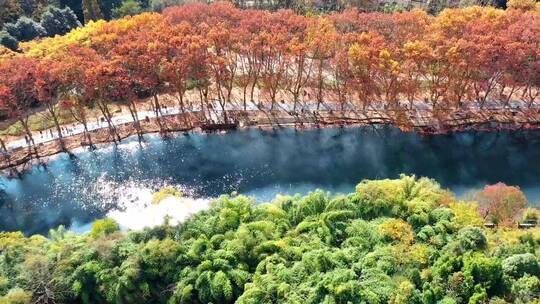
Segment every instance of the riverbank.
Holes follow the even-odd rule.
[[[88,132],[64,136],[64,148],[56,138],[37,144],[35,148],[29,147],[19,147],[2,153],[0,157],[0,170],[7,175],[15,175],[35,164],[45,164],[50,157],[60,153],[73,151],[82,147],[94,148],[133,136],[154,133],[159,133],[165,137],[174,132],[215,132],[233,128],[245,128],[252,127],[261,128],[290,127],[298,129],[338,126],[342,127],[351,126],[386,125],[394,126],[405,132],[417,132],[422,135],[435,135],[472,130],[484,132],[506,130],[514,131],[536,129],[540,128],[537,109],[520,110],[500,108],[490,109],[462,114],[458,111],[451,112],[442,110],[434,111],[408,110],[404,109],[389,111],[366,110],[361,113],[355,110],[345,111],[338,111],[328,108],[317,111],[287,111],[284,106],[278,110],[269,111],[261,110],[227,110],[228,122],[219,121],[223,113],[216,112],[213,117],[207,118],[199,111],[180,113],[172,111],[159,117],[146,117],[138,122],[139,129],[133,121],[115,124],[116,136],[105,124]]]

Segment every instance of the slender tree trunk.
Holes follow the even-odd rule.
[[[128,108],[132,117],[137,134],[139,141],[139,142],[143,140],[142,130],[141,128],[140,121],[138,116],[138,112],[135,104],[131,99],[128,104]]]
[[[322,73],[323,61],[322,59],[319,60],[318,73],[318,86],[317,105],[317,112],[320,108],[320,106],[323,101],[322,93],[323,81]]]
[[[48,103],[47,106],[50,113],[53,119],[53,121],[55,125],[59,139],[60,145],[62,151],[66,151],[65,143],[64,142],[62,133],[60,125],[57,117],[56,112],[54,108],[54,105],[50,103]]]
[[[116,137],[119,143],[121,140],[120,136],[118,133],[117,129],[112,120],[113,117],[109,109],[105,103],[104,107],[106,114],[106,116],[108,120],[109,125],[112,126],[114,133],[112,134],[117,136]]]
[[[225,107],[225,96],[223,95],[222,88],[220,82],[217,82],[218,101],[223,113],[224,123],[227,123],[228,121],[227,113]]]
[[[86,137],[88,141],[88,145],[91,147],[93,147],[93,144],[90,132],[89,132],[86,120],[84,120],[82,124],[83,124],[85,137]]]
[[[203,96],[202,91],[199,87],[198,92],[199,90],[200,106],[201,110],[200,111],[202,112],[203,120],[206,121],[205,105]]]
[[[3,152],[7,153],[7,149],[5,145],[5,143],[1,137],[0,140],[0,145],[3,151]]]
[[[221,108],[223,112],[224,123],[228,123],[228,119],[227,112],[225,108],[225,102],[220,100],[219,99],[219,103]]]
[[[86,115],[84,112],[84,108],[82,107],[77,107],[79,112],[79,118],[78,116],[73,108],[69,109],[72,116],[75,120],[83,125],[84,131],[84,136],[88,141],[88,145],[92,147],[93,147],[93,145],[90,133],[88,129],[88,124],[87,120]]]
[[[208,86],[204,86],[204,87],[199,88],[199,92],[201,100],[201,104],[202,103],[206,106],[202,107],[204,119],[206,120],[208,119],[206,116],[205,111],[205,107],[208,109],[208,114],[210,119],[211,117],[211,115],[209,106],[208,95],[209,91]]]
[[[39,158],[39,156],[37,148],[31,132],[28,125],[28,117],[25,118],[20,118],[19,120],[23,126],[23,128],[24,128],[29,141],[29,148],[31,151],[31,146],[34,150],[35,156]]]
[[[2,147],[3,155],[3,159],[7,161],[8,166],[10,166],[11,163],[10,158],[11,158],[9,153],[8,152],[6,147],[5,144],[4,140],[1,137],[0,140],[0,146]]]
[[[534,87],[530,85],[528,85],[526,90],[524,91],[524,95],[527,95],[527,100],[528,98],[527,105],[528,109],[532,108],[535,102],[537,97],[540,95],[540,91],[537,90],[536,93]]]
[[[253,104],[254,102],[254,96],[255,88],[258,78],[259,77],[255,77],[252,84],[250,92],[250,100]]]
[[[164,127],[160,117],[161,112],[161,108],[157,94],[153,94],[154,106],[154,113],[155,111],[156,120],[160,130],[160,133],[164,134]]]
[[[192,122],[188,121],[185,109],[184,98],[184,91],[181,89],[178,90],[178,95],[179,107],[181,111],[184,122],[188,127],[191,127],[191,123]]]
[[[247,85],[243,87],[243,110],[246,111],[247,111]]]
[[[106,120],[108,125],[109,131],[113,138],[113,142],[116,144],[117,142],[121,141],[120,137],[117,132],[116,128],[112,122],[110,111],[108,109],[107,105],[100,101],[97,102],[99,108],[101,112],[104,116]]]

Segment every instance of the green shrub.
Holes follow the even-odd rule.
[[[540,268],[537,257],[533,254],[529,253],[523,254],[517,254],[509,257],[502,261],[502,265],[503,271],[505,275],[514,278],[518,278],[523,276],[526,274],[536,276],[540,275]]]
[[[115,232],[119,231],[120,228],[118,224],[115,220],[108,218],[104,218],[106,219],[96,220],[92,225],[92,229],[91,227],[90,235],[94,238],[96,238],[114,233]]]
[[[461,229],[458,233],[457,238],[458,243],[461,249],[465,251],[474,250],[481,250],[485,249],[487,245],[487,241],[486,237],[481,229],[477,227],[466,227]]]
[[[527,274],[519,279],[512,285],[512,294],[514,298],[515,303],[520,304],[533,303],[533,300],[540,300],[540,280],[538,276],[532,276]]]
[[[0,298],[0,304],[27,304],[31,303],[32,299],[32,295],[31,293],[20,288],[16,288],[9,290],[9,291],[5,296],[1,297]]]

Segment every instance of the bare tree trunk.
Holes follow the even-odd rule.
[[[225,108],[225,102],[221,100],[219,100],[219,103],[222,110],[223,111],[224,123],[228,123],[228,119],[227,112]]]
[[[185,126],[191,127],[191,123],[192,122],[188,121],[186,114],[184,102],[184,93],[182,90],[178,90],[178,96],[179,106],[183,117],[184,123],[187,125]]]
[[[160,130],[161,135],[162,134],[164,134],[165,129],[160,117],[161,113],[161,108],[157,94],[153,94],[154,106],[154,111],[156,116],[156,120]]]
[[[197,90],[199,91],[200,104],[201,110],[203,117],[204,120],[206,121],[205,105],[204,100],[203,94],[201,89]]]
[[[48,109],[53,119],[53,121],[55,125],[59,139],[60,145],[62,151],[66,151],[65,143],[64,142],[62,133],[60,125],[57,117],[56,112],[52,103],[48,103],[47,106]]]
[[[7,153],[7,149],[5,145],[5,143],[1,137],[0,140],[0,145],[3,151],[3,152]]]
[[[102,102],[103,101],[98,101],[97,103],[99,108],[101,112],[104,116],[106,120],[108,125],[109,131],[113,138],[113,141],[116,145],[116,143],[121,141],[121,139],[112,121],[112,116],[109,111],[107,105]]]
[[[85,120],[83,123],[85,137],[86,137],[88,141],[88,145],[91,147],[93,147],[94,146],[92,140],[91,135],[89,131],[87,126],[87,122]]]
[[[254,102],[254,96],[255,88],[258,78],[257,76],[256,76],[253,81],[250,92],[250,100],[253,104]]]
[[[140,142],[143,140],[142,131],[139,118],[138,115],[137,109],[135,104],[131,99],[128,104],[128,108],[132,117],[139,141]]]
[[[319,60],[318,73],[318,85],[317,104],[317,112],[320,108],[320,106],[323,101],[323,95],[322,97],[323,91],[322,93],[323,87],[323,79],[322,75],[323,69],[322,71],[323,64],[323,60],[321,59]]]
[[[25,130],[26,134],[28,137],[29,145],[30,143],[29,148],[32,147],[33,147],[35,155],[39,158],[39,156],[37,148],[31,132],[28,125],[28,117],[25,118],[21,118],[19,119]]]
[[[84,108],[81,107],[79,108],[80,112],[80,116],[79,118],[73,108],[69,109],[72,116],[75,120],[83,125],[84,131],[84,135],[85,137],[88,141],[89,146],[93,147],[93,145],[90,133],[88,129],[88,123],[86,118],[86,114],[84,112]]]
[[[247,111],[247,85],[243,87],[243,110],[246,111]]]

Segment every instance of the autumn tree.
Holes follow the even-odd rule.
[[[329,69],[333,79],[330,83],[329,90],[334,93],[337,102],[343,115],[347,104],[351,104],[349,97],[351,92],[350,88],[353,80],[349,63],[349,56],[348,51],[350,46],[348,37],[342,36],[336,43],[336,53],[330,60]]]
[[[160,15],[146,13],[132,18],[119,20],[112,24],[110,30],[114,30],[116,26],[125,30],[125,34],[121,35],[116,34],[114,38],[117,42],[114,48],[110,50],[110,55],[121,62],[123,70],[128,73],[132,86],[130,89],[131,94],[130,98],[147,95],[152,96],[153,100],[152,106],[156,117],[156,121],[162,134],[164,134],[166,129],[165,123],[162,119],[162,108],[159,98],[159,94],[165,91],[166,82],[163,67],[164,61],[167,60],[168,51],[170,47],[163,33],[168,33],[168,29]],[[128,31],[124,29],[128,26]],[[106,39],[109,36],[104,35]],[[135,107],[132,111],[136,111]],[[104,41],[108,44],[107,40]]]
[[[63,68],[60,75],[62,83],[62,97],[59,102],[59,107],[65,110],[69,111],[75,121],[83,125],[85,137],[89,146],[93,146],[92,138],[88,126],[89,120],[87,108],[93,106],[92,92],[87,90],[87,84],[86,71],[91,68],[98,59],[98,55],[91,48],[77,47],[71,47],[66,50],[66,54],[61,55],[63,64]]]
[[[44,60],[37,63],[35,70],[35,88],[37,92],[37,100],[45,105],[52,119],[55,126],[62,151],[66,151],[66,149],[60,124],[58,114],[58,109],[57,105],[65,89],[61,77],[64,67],[61,61]]]
[[[308,53],[311,59],[315,61],[316,69],[316,73],[315,86],[317,90],[317,111],[324,100],[325,81],[324,73],[325,65],[330,58],[332,58],[335,52],[335,46],[338,39],[338,34],[334,26],[330,20],[326,18],[318,18],[312,22],[307,29],[307,35],[306,40],[309,48]]]
[[[94,61],[92,66],[86,70],[85,77],[85,90],[91,99],[97,104],[107,123],[112,139],[115,143],[121,139],[117,129],[112,119],[113,117],[109,107],[112,102],[120,102],[126,98],[130,98],[132,94],[130,90],[131,79],[126,71],[122,67],[119,61],[99,59]]]
[[[537,46],[540,41],[540,38],[529,30],[529,27],[534,27],[540,24],[540,19],[537,14],[529,12],[525,13],[509,14],[508,18],[510,19],[508,27],[506,30],[500,32],[500,39],[504,42],[503,63],[503,84],[502,89],[509,87],[508,91],[502,91],[502,94],[506,94],[506,100],[510,100],[515,95],[530,108],[537,102],[540,97],[540,62],[538,58]]]
[[[294,37],[288,44],[287,54],[289,61],[286,72],[286,87],[293,98],[293,111],[296,111],[298,104],[300,101],[300,97],[311,78],[313,67],[313,61],[308,58],[307,46],[302,37]]]
[[[527,200],[524,194],[518,187],[512,186],[508,186],[503,183],[497,183],[497,184],[485,186],[483,190],[479,192],[474,196],[479,205],[480,212],[485,219],[489,219],[495,223],[503,225],[511,225],[518,214],[527,204]]]
[[[1,46],[0,47],[0,62],[7,59],[12,58],[16,56],[16,53],[11,50],[11,49]]]
[[[219,24],[214,27],[210,28],[207,34],[208,45],[212,50],[209,56],[209,64],[215,85],[215,90],[218,102],[221,109],[224,121],[228,122],[226,105],[232,105],[232,93],[238,71],[238,36],[227,29],[224,24]]]
[[[177,96],[180,111],[186,119],[186,110],[185,95],[188,90],[194,88],[198,82],[204,79],[208,73],[207,68],[208,53],[207,49],[206,42],[200,35],[191,35],[192,27],[186,24],[182,24],[173,28],[167,36],[160,34],[161,39],[166,39],[169,47],[168,54],[163,64],[163,69],[164,77],[170,85],[167,91]],[[204,114],[204,104],[201,104],[201,110]],[[184,121],[189,124],[191,122]]]
[[[35,84],[36,78],[35,73],[36,61],[32,59],[24,57],[15,57],[0,63],[0,83],[3,88],[2,93],[1,107],[8,116],[19,121],[25,132],[29,147],[33,147],[35,156],[38,156],[38,153],[33,136],[28,123],[28,119],[31,112],[37,105],[37,92]]]
[[[3,84],[0,84],[0,103],[2,112],[7,112],[8,101],[11,97],[10,95],[11,93],[8,87]],[[0,137],[0,145],[4,153],[7,152],[5,141]]]
[[[239,43],[238,51],[239,55],[238,74],[236,84],[242,91],[243,110],[247,110],[248,97],[251,103],[255,104],[254,96],[255,92],[255,88],[261,75],[262,52],[264,45],[264,40],[260,34],[265,30],[265,21],[268,17],[268,13],[263,11],[253,10],[245,13],[244,16],[240,22],[238,35]]]
[[[348,52],[351,68],[351,74],[353,78],[352,87],[354,89],[361,106],[364,111],[371,105],[372,101],[377,99],[380,94],[379,84],[376,80],[379,61],[379,54],[383,49],[385,44],[383,38],[379,35],[375,33],[363,33],[355,35]]]
[[[432,59],[429,57],[434,56],[433,51],[429,45],[425,41],[414,40],[404,44],[402,49],[403,57],[402,91],[406,99],[409,103],[410,108],[413,109],[415,101],[417,101],[422,93],[422,85],[426,71],[428,62]]]

